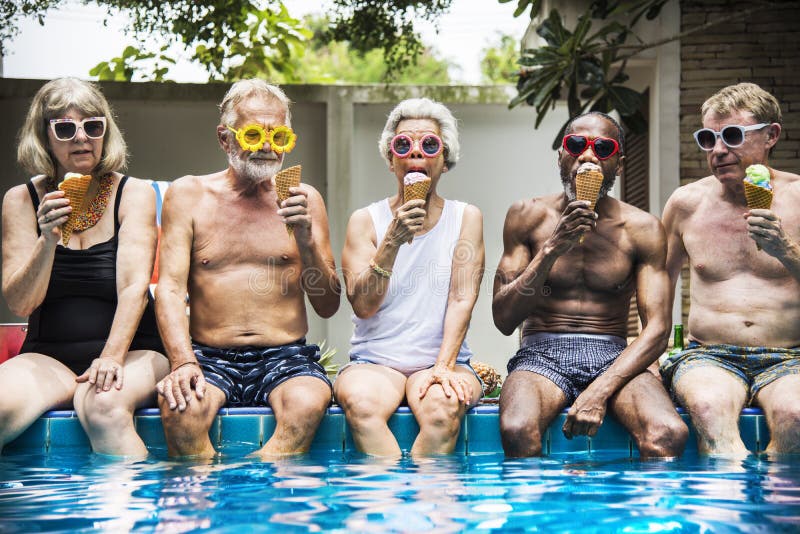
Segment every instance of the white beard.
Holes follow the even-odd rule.
[[[251,182],[256,185],[272,178],[281,169],[282,161],[278,159],[263,159],[260,157],[254,157],[260,152],[253,152],[248,155],[246,159],[239,158],[237,147],[232,146],[228,153],[228,162],[236,175]]]

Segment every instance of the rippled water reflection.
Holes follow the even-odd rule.
[[[199,463],[156,460],[125,464],[86,454],[14,455],[0,457],[0,532],[69,531],[87,530],[181,532],[203,529],[241,534],[252,531],[371,532],[535,531],[554,532],[800,532],[800,458],[776,460],[752,457],[740,461],[693,457],[680,460],[643,462],[612,454],[555,455],[544,459],[506,460],[500,455],[454,456],[421,461],[388,461],[338,455],[295,458],[273,463],[257,462],[234,452],[221,461]]]

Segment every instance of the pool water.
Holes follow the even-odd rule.
[[[774,459],[752,456],[742,460],[699,457],[694,453],[676,461],[641,461],[622,451],[563,453],[535,459],[507,460],[500,454],[455,455],[424,460],[381,460],[354,454],[313,454],[265,464],[245,456],[250,449],[228,447],[221,461],[170,461],[161,453],[146,461],[122,462],[91,454],[61,450],[56,454],[14,454],[0,457],[0,532],[68,531],[219,532],[425,532],[491,531],[516,532],[800,532],[800,459]]]

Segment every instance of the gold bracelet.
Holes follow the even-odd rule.
[[[384,269],[375,263],[374,259],[372,259],[369,264],[372,270],[379,275],[384,278],[388,279],[392,276],[392,271]]]

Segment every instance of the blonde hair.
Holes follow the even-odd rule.
[[[782,116],[780,106],[776,98],[756,84],[745,82],[723,88],[704,102],[701,109],[701,116],[704,117],[709,111],[719,115],[729,115],[736,111],[750,111],[758,123],[782,123]]]
[[[102,159],[93,172],[99,176],[126,169],[127,161],[127,146],[115,121],[111,108],[98,86],[92,83],[74,78],[60,78],[48,82],[40,88],[34,97],[19,135],[17,155],[18,163],[30,173],[55,177],[57,163],[51,153],[48,135],[49,119],[61,118],[71,109],[86,117],[101,116],[106,117],[106,130],[103,140]]]
[[[457,122],[454,116],[445,105],[427,98],[413,98],[402,101],[390,112],[378,143],[380,155],[391,165],[392,154],[388,144],[395,135],[397,126],[402,120],[411,119],[430,119],[438,124],[440,131],[440,136],[444,145],[444,155],[445,163],[450,170],[455,166],[459,158],[460,148],[459,143]]]
[[[233,84],[225,95],[219,106],[221,115],[220,120],[221,124],[225,126],[233,125],[236,121],[237,115],[235,109],[241,102],[248,98],[255,96],[263,97],[279,101],[285,107],[286,113],[286,125],[291,127],[291,115],[290,106],[291,102],[283,90],[276,85],[270,84],[261,79],[252,78],[238,81]]]

